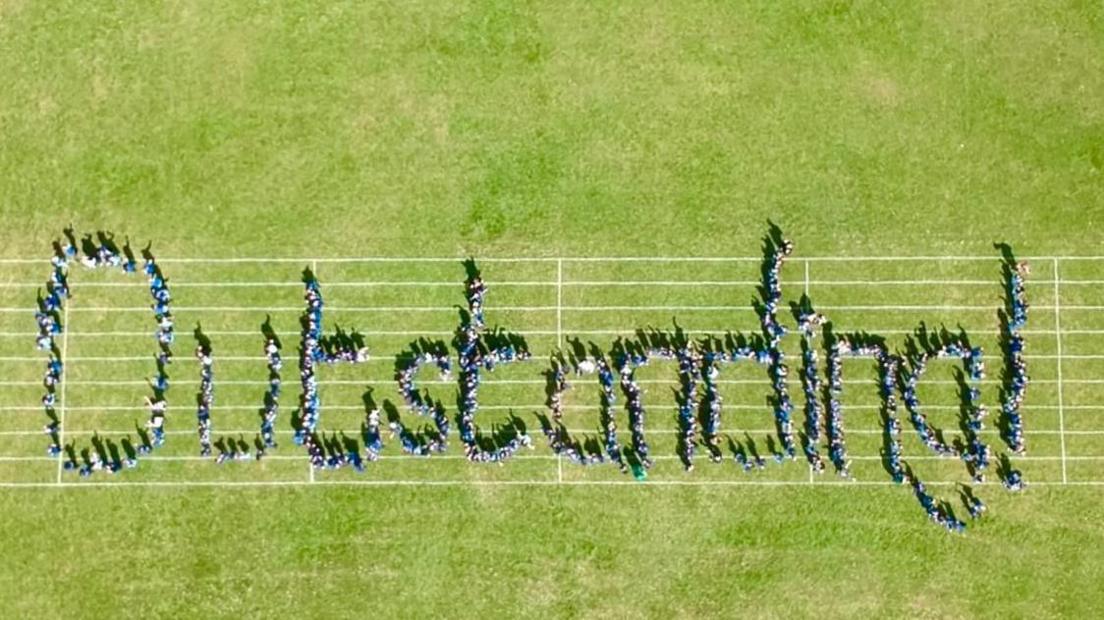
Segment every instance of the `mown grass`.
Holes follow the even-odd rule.
[[[4,581],[6,614],[16,616],[58,613],[83,617],[109,617],[120,611],[188,617],[235,615],[315,616],[371,613],[383,616],[588,616],[599,613],[689,617],[863,615],[939,617],[1092,615],[1098,606],[1092,586],[1102,576],[1094,548],[1101,543],[1098,490],[1081,489],[1037,490],[1022,496],[993,498],[993,517],[964,537],[948,537],[915,517],[915,507],[896,501],[897,489],[763,489],[546,489],[413,488],[363,489],[307,487],[295,489],[159,490],[15,491],[2,495],[7,535],[21,544],[8,546]]]

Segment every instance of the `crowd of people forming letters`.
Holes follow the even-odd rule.
[[[548,405],[552,422],[541,425],[551,451],[568,462],[586,466],[608,462],[643,481],[656,462],[646,438],[644,391],[635,374],[654,359],[675,362],[679,379],[676,420],[678,425],[677,455],[686,471],[694,470],[697,447],[705,448],[711,462],[723,462],[719,376],[724,365],[746,362],[764,366],[772,387],[771,406],[779,447],[770,451],[778,464],[798,459],[793,402],[788,391],[789,369],[780,343],[789,331],[777,317],[782,305],[781,270],[793,250],[793,243],[773,234],[766,240],[761,301],[756,303],[762,333],[690,340],[680,332],[640,332],[637,339],[619,339],[609,353],[575,342],[570,352],[553,352],[548,378]],[[827,460],[841,478],[854,478],[845,437],[843,406],[843,359],[852,356],[877,360],[883,429],[883,464],[895,483],[908,484],[932,521],[956,532],[966,527],[947,505],[933,498],[904,461],[897,399],[898,393],[921,441],[936,456],[962,459],[975,483],[983,483],[993,457],[981,434],[987,414],[978,385],[985,375],[982,349],[970,345],[966,333],[929,335],[923,325],[904,354],[894,353],[877,337],[832,332],[830,321],[805,297],[792,307],[800,339],[804,417],[800,435],[801,451],[813,472],[821,475],[828,467],[819,450],[826,438]],[[360,471],[381,457],[383,424],[407,455],[426,457],[446,451],[453,425],[443,404],[421,391],[415,377],[424,366],[436,366],[442,382],[452,381],[453,369],[448,345],[424,340],[413,345],[397,366],[396,379],[400,399],[409,412],[430,420],[433,426],[413,431],[393,412],[386,413],[367,394],[361,444],[340,433],[319,433],[320,402],[317,365],[366,362],[369,354],[361,336],[338,331],[333,337],[323,334],[324,302],[319,282],[308,269],[304,274],[304,302],[298,363],[300,391],[293,441],[306,449],[313,467],[331,469],[348,466]],[[149,248],[142,251],[158,347],[151,395],[145,398],[149,417],[137,448],[126,442],[121,452],[97,436],[79,458],[71,444],[63,447],[57,397],[64,367],[59,343],[72,263],[91,269],[120,268],[127,274],[137,273],[138,265],[128,241],[119,249],[110,234],[87,235],[79,244],[70,228],[63,239],[55,242],[51,276],[38,300],[36,346],[47,354],[42,403],[49,421],[44,430],[51,440],[46,451],[83,476],[137,466],[137,459],[165,443],[166,392],[175,336],[169,286]],[[501,365],[532,358],[524,342],[487,329],[484,315],[487,286],[471,261],[464,287],[467,304],[452,344],[457,354],[458,411],[455,419],[466,459],[475,462],[504,463],[522,448],[534,446],[523,425],[511,425],[509,436],[483,437],[475,423],[483,374]],[[1004,267],[1008,305],[1003,314],[1002,344],[1008,365],[1001,392],[1002,434],[1014,454],[1025,453],[1022,405],[1028,381],[1022,332],[1027,319],[1025,280],[1028,264],[1007,259]],[[962,395],[963,439],[948,444],[924,413],[917,389],[931,359],[960,359],[964,369],[956,374]],[[218,442],[217,462],[262,457],[275,447],[283,364],[280,341],[266,320],[263,351],[268,374],[255,453],[239,442]],[[589,450],[563,428],[564,398],[574,378],[595,374],[600,391],[600,450]],[[197,329],[200,387],[197,397],[197,428],[201,457],[212,455],[212,410],[215,386],[212,345]],[[766,462],[755,450],[736,443],[731,458],[745,473],[766,468]],[[614,410],[621,391],[630,429],[629,446],[622,446]],[[1024,486],[1022,473],[1004,465],[997,470],[1006,489],[1019,490]],[[986,507],[967,487],[961,495],[971,517],[980,517]],[[821,380],[818,348],[826,352],[827,386]]]
[[[68,282],[72,263],[77,262],[89,270],[119,268],[126,274],[137,273],[137,260],[128,240],[120,249],[111,233],[100,232],[96,236],[86,235],[79,242],[70,227],[64,230],[64,240],[54,241],[50,277],[46,284],[45,295],[39,293],[35,316],[39,329],[36,339],[36,348],[49,353],[43,383],[46,390],[42,401],[48,421],[43,430],[50,438],[47,454],[63,459],[63,469],[77,471],[86,478],[96,471],[117,472],[124,468],[136,468],[139,455],[147,454],[165,442],[164,425],[167,403],[164,397],[170,386],[165,367],[172,362],[172,346],[175,336],[171,305],[172,297],[164,277],[148,247],[142,251],[143,261],[142,271],[147,278],[152,303],[151,307],[157,327],[155,334],[159,349],[156,358],[157,374],[149,381],[153,393],[145,399],[151,415],[137,447],[127,440],[121,450],[113,443],[94,435],[91,449],[84,449],[79,458],[72,443],[62,446],[62,422],[57,414],[57,394],[63,380],[63,364],[61,348],[57,342],[66,327],[62,319],[67,301],[72,296]]]

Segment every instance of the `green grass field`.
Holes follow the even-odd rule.
[[[1104,249],[1104,8],[1098,3],[638,3],[127,3],[0,0],[0,542],[0,617],[335,617],[599,617],[871,616],[908,617],[1096,617],[1102,612],[1104,526],[1104,259]],[[892,485],[883,468],[873,362],[847,361],[844,407],[856,482],[811,474],[802,460],[746,475],[729,459],[684,473],[675,456],[675,368],[659,362],[643,370],[655,469],[642,485],[607,465],[583,469],[555,459],[539,431],[548,354],[571,337],[603,347],[639,328],[683,328],[696,335],[755,330],[756,260],[770,220],[797,244],[782,276],[786,303],[807,293],[839,330],[879,333],[897,349],[920,323],[964,330],[991,355],[982,400],[996,412],[1002,285],[998,241],[1031,258],[1026,457],[1012,458],[1031,486],[1015,495],[992,483],[974,488],[991,509],[961,536],[931,525],[908,489]],[[48,277],[50,244],[70,222],[82,233],[105,229],[153,247],[172,286],[178,327],[167,444],[133,470],[81,480],[45,455],[40,380],[44,356],[33,348],[35,291]],[[477,422],[486,433],[515,414],[527,424],[537,448],[500,467],[465,463],[458,442],[431,459],[404,457],[393,439],[366,472],[311,470],[304,452],[290,442],[302,269],[314,266],[327,299],[327,323],[364,332],[373,360],[322,371],[322,431],[360,433],[365,389],[400,405],[393,378],[395,357],[420,336],[449,340],[463,298],[463,257],[476,257],[489,284],[487,323],[524,334],[536,358],[487,376]],[[74,268],[65,347],[65,443],[135,436],[155,348],[147,294],[140,279]],[[266,377],[259,326],[268,314],[283,338],[286,362],[279,448],[263,461],[217,465],[196,455],[194,396],[200,379],[190,332],[198,323],[213,340],[216,380],[214,435],[253,440]],[[767,453],[770,385],[761,367],[739,365],[723,370],[724,433]],[[957,504],[954,483],[968,480],[961,462],[931,458],[902,412],[906,459],[937,496]],[[957,436],[959,406],[949,362],[938,362],[920,392],[934,424]],[[578,380],[564,422],[576,437],[598,437],[597,383]],[[455,390],[426,369],[418,378],[450,407]],[[791,354],[790,391],[800,409],[799,360]],[[989,421],[986,440],[1005,452]]]

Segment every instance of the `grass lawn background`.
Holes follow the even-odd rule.
[[[730,5],[726,3],[403,3],[195,2],[127,3],[0,1],[0,255],[45,258],[62,225],[114,230],[167,256],[755,256],[770,218],[796,240],[799,256],[994,254],[993,242],[1007,241],[1022,254],[1104,254],[1104,8],[1096,2],[818,3]],[[731,616],[739,615],[1093,616],[1102,608],[1101,489],[1038,487],[1019,497],[986,490],[992,518],[958,537],[933,528],[904,489],[691,488],[543,488],[3,489],[0,494],[6,560],[0,564],[0,616],[111,617],[128,612],[178,617],[370,614],[384,616]],[[4,291],[5,306],[31,306],[32,290]],[[6,355],[31,355],[30,339],[3,344]],[[3,387],[0,403],[20,403],[34,394]],[[2,316],[5,329],[30,329],[29,316]],[[829,303],[874,303],[839,289]],[[187,388],[180,388],[181,428],[188,428]],[[502,320],[516,330],[538,322],[523,315]],[[392,355],[406,341],[369,342]],[[854,315],[850,328],[875,325],[877,317]],[[413,329],[449,328],[395,316]],[[933,299],[956,301],[959,290],[929,292]],[[1045,338],[1035,338],[1032,351],[1053,352]],[[263,304],[273,296],[257,294],[239,302]],[[899,328],[923,317],[892,317]],[[1032,314],[1045,328],[1053,313]],[[1099,338],[1083,352],[1104,352]]]

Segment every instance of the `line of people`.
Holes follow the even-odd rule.
[[[361,363],[368,360],[368,350],[357,333],[348,334],[340,330],[331,338],[323,337],[323,324],[324,302],[319,283],[313,273],[308,270],[304,274],[304,297],[306,309],[301,319],[301,342],[299,356],[299,371],[301,390],[299,402],[300,414],[293,438],[294,444],[305,446],[312,467],[316,469],[340,467],[349,464],[361,470],[362,461],[359,452],[351,457],[342,446],[342,442],[333,443],[334,439],[319,438],[316,432],[319,419],[321,402],[318,387],[317,368],[319,363]],[[270,385],[266,400],[272,407],[272,420],[274,423],[280,388],[279,367],[283,365],[278,356],[278,344],[275,358],[269,352],[270,345],[266,344],[266,354],[270,367]],[[266,406],[266,424],[269,410]]]
[[[422,394],[416,383],[416,375],[423,366],[433,364],[437,367],[441,381],[451,380],[451,362],[446,348],[435,348],[421,352],[413,357],[408,365],[397,373],[398,391],[408,409],[420,416],[433,418],[437,433],[436,444],[433,451],[442,451],[446,448],[448,438],[451,432],[451,424],[443,406]],[[398,435],[401,441],[404,436],[409,436],[414,443],[418,443],[413,435],[404,434],[400,423],[400,427],[391,429],[393,435]],[[404,442],[404,448],[408,444]]]
[[[373,462],[377,461],[383,448],[382,438],[380,432],[380,409],[373,407],[368,411],[363,430],[363,437],[365,448],[365,456],[366,460]]]
[[[1025,341],[1022,332],[1027,320],[1028,306],[1026,299],[1025,278],[1030,272],[1028,264],[1021,260],[1007,270],[1009,303],[1009,316],[1005,329],[1007,364],[1009,368],[1005,389],[1001,393],[1001,411],[1007,422],[1007,440],[1013,452],[1020,455],[1026,454],[1026,446],[1024,434],[1024,425],[1021,410],[1028,384],[1027,363],[1024,353]]]
[[[559,424],[562,420],[564,409],[564,394],[571,387],[567,379],[567,365],[560,354],[552,358],[552,367],[548,374],[549,384],[547,404],[552,416],[552,420]]]
[[[59,433],[61,425],[55,409],[57,403],[56,388],[60,383],[63,370],[63,364],[56,356],[52,355],[46,363],[46,368],[43,380],[43,384],[46,390],[42,400],[46,415],[49,421],[43,428],[44,433],[49,437],[50,442],[47,448],[47,454],[52,457],[59,457],[62,452]]]
[[[801,314],[798,321],[798,329],[802,336],[801,344],[802,358],[802,387],[805,399],[805,439],[804,452],[811,468],[817,474],[823,473],[825,467],[824,462],[817,448],[821,440],[821,417],[823,413],[820,401],[821,383],[818,366],[818,355],[813,343],[817,328],[825,323],[823,315],[809,311]]]
[[[485,367],[489,371],[493,371],[495,363],[528,359],[530,353],[517,351],[508,354],[501,348],[487,349],[483,344],[481,334],[485,328],[484,305],[487,286],[474,267],[464,284],[469,311],[458,328],[455,341],[458,349],[459,383],[460,394],[459,403],[459,431],[466,458],[473,462],[492,462],[501,463],[510,458],[522,447],[533,448],[531,438],[520,429],[516,429],[515,435],[504,443],[492,450],[481,449],[478,444],[474,419],[479,407],[478,392],[481,382],[481,369]]]
[[[603,433],[603,443],[609,460],[618,466],[619,470],[623,473],[628,472],[628,466],[623,457],[622,447],[619,441],[614,407],[616,403],[616,394],[615,389],[616,381],[614,373],[604,356],[593,358],[593,367],[597,374],[601,391],[600,402],[600,423]]]
[[[701,356],[702,376],[706,389],[706,401],[708,405],[708,411],[702,434],[705,445],[710,449],[712,462],[718,462],[721,414],[723,404],[720,396],[716,389],[716,385],[721,367],[726,364],[742,362],[752,362],[768,368],[768,372],[773,374],[772,365],[775,361],[769,348],[733,342],[726,348],[719,343],[708,348]],[[743,446],[737,446],[733,456],[735,462],[745,472],[765,469],[766,461],[756,454],[749,457]],[[776,456],[776,461],[782,462],[781,456]]]
[[[764,295],[761,322],[770,360],[768,370],[775,395],[774,400],[774,416],[779,437],[782,444],[782,453],[792,460],[796,458],[796,453],[792,421],[793,405],[787,387],[788,368],[784,360],[784,354],[779,345],[780,341],[788,332],[776,316],[782,298],[781,279],[781,270],[786,259],[792,254],[794,246],[791,240],[781,238],[778,243],[769,245],[771,251],[767,258],[763,291]]]
[[[347,437],[344,432],[323,434],[322,443],[327,454],[324,465],[326,469],[335,470],[347,466],[352,467],[356,472],[361,473],[365,472],[364,460],[361,455],[356,441]]]
[[[739,444],[735,450],[734,459],[737,464],[745,473],[749,473],[755,470],[761,471],[765,470],[766,464],[766,460],[761,457],[757,452],[753,452],[749,455],[750,449]]]
[[[970,386],[966,388],[967,401],[964,405],[966,412],[966,418],[964,426],[964,433],[966,440],[966,447],[961,456],[967,467],[974,482],[981,483],[985,481],[985,472],[988,468],[991,461],[991,449],[981,440],[981,432],[984,427],[984,420],[988,413],[988,409],[981,402],[981,392],[979,388]]]
[[[200,449],[200,456],[211,456],[211,408],[214,399],[213,366],[212,350],[209,343],[201,342],[195,350],[195,355],[200,364],[200,389],[197,395],[197,432]],[[220,464],[224,460],[220,454],[219,459]]]
[[[955,457],[960,456],[956,448],[941,439],[935,428],[930,424],[926,416],[921,409],[918,394],[918,386],[926,370],[929,360],[934,357],[945,357],[953,354],[970,356],[966,358],[972,377],[976,371],[973,367],[975,363],[980,363],[980,355],[975,358],[957,346],[951,348],[944,346],[933,352],[919,352],[910,359],[910,370],[905,380],[902,392],[902,399],[909,414],[910,419],[922,442],[935,454],[942,457]]]
[[[45,297],[40,297],[38,303],[39,307],[35,314],[36,323],[38,327],[38,334],[36,338],[36,348],[41,351],[54,352],[58,349],[53,339],[61,335],[63,328],[58,316],[62,307],[62,297],[57,289],[48,288]]]
[[[548,373],[549,389],[547,404],[551,412],[554,423],[541,428],[547,439],[549,447],[554,454],[566,458],[574,464],[585,466],[602,463],[606,460],[601,453],[587,454],[579,443],[572,440],[562,424],[564,406],[563,401],[565,392],[572,387],[568,379],[568,364],[559,353],[553,356],[551,369]],[[584,360],[585,364],[575,363],[575,373],[579,375],[593,373],[596,369],[596,364],[590,360]]]
[[[277,447],[275,439],[275,426],[279,411],[279,401],[282,387],[281,380],[282,360],[280,343],[273,333],[265,336],[264,353],[269,374],[269,386],[264,396],[264,405],[261,411],[262,420],[260,430],[263,447],[258,452],[258,459],[268,449],[273,449]]]
[[[339,362],[354,363],[362,363],[369,360],[369,352],[363,341],[363,337],[358,332],[348,333],[339,328],[333,336],[320,338],[318,344],[317,359],[332,365]]]
[[[301,389],[299,425],[295,432],[293,440],[296,445],[307,445],[308,451],[312,453],[312,463],[321,450],[312,436],[317,426],[320,402],[316,372],[316,364],[322,357],[320,342],[322,338],[322,322],[324,301],[317,281],[312,274],[305,278],[304,297],[307,309],[302,319],[302,331],[299,368]],[[319,466],[325,464],[320,461],[315,464]]]
[[[69,255],[55,241],[55,254],[51,260],[53,269],[49,280],[46,285],[46,296],[39,295],[35,318],[38,329],[36,340],[36,349],[50,353],[46,364],[43,380],[44,393],[40,401],[48,421],[42,430],[50,438],[46,451],[50,457],[60,457],[63,452],[60,439],[61,421],[57,413],[58,399],[57,391],[62,382],[63,368],[60,351],[54,339],[64,332],[60,315],[64,307],[64,300],[70,296],[67,280]]]
[[[171,312],[171,295],[165,279],[158,266],[151,255],[147,255],[144,267],[149,283],[150,293],[153,300],[152,308],[158,325],[156,336],[160,349],[158,359],[161,367],[170,363],[172,356],[171,346],[175,339],[173,316]]]
[[[717,383],[720,374],[719,365],[711,355],[707,360],[704,354],[701,362],[702,368],[701,375],[704,388],[703,407],[705,411],[702,424],[702,442],[710,453],[710,460],[715,463],[720,463],[723,459],[723,454],[721,448],[721,417],[723,406],[723,399],[718,388]]]
[[[646,342],[625,344],[620,342],[615,353],[614,365],[619,375],[621,391],[626,397],[626,409],[629,421],[631,437],[631,446],[635,461],[632,466],[634,476],[642,480],[654,464],[646,437],[646,410],[643,399],[644,391],[636,379],[636,369],[649,364],[653,358],[678,362],[683,391],[680,399],[679,410],[680,427],[685,434],[689,423],[691,438],[697,433],[699,425],[695,419],[686,420],[685,415],[698,405],[686,403],[697,398],[696,386],[701,377],[700,368],[700,356],[688,349],[683,350],[676,346],[667,346],[665,338],[658,346],[647,346]],[[687,454],[685,448],[686,434],[679,440],[684,460]]]
[[[632,372],[652,355],[678,360],[683,389],[679,415],[684,462],[691,471],[698,430],[708,446],[719,436],[721,400],[716,384],[720,363],[745,359],[767,364],[775,393],[775,419],[785,454],[793,458],[792,408],[786,385],[788,370],[778,343],[786,332],[775,316],[781,296],[779,272],[793,245],[786,241],[772,257],[766,271],[763,328],[769,346],[735,348],[730,352],[700,354],[695,346],[650,350],[618,361],[620,381],[634,435],[634,448],[646,466],[651,464],[644,435],[643,393]],[[524,432],[494,451],[482,451],[476,446],[474,421],[481,368],[492,372],[495,365],[528,357],[511,345],[487,350],[483,344],[485,285],[476,274],[466,284],[471,319],[458,329],[461,373],[461,434],[469,460],[502,462],[530,441]],[[296,443],[306,443],[315,463],[315,454],[324,455],[326,447],[311,437],[317,424],[318,398],[315,362],[364,361],[367,351],[341,338],[328,341],[321,336],[322,298],[315,279],[306,283],[307,309],[300,369],[303,386],[303,419]],[[151,255],[146,264],[161,350],[158,377],[151,381],[155,395],[147,400],[155,445],[163,444],[164,392],[169,386],[163,365],[170,363],[173,328],[169,290]],[[66,247],[55,261],[55,269],[39,311],[39,344],[52,351],[43,382],[48,394],[42,399],[49,415],[56,403],[54,388],[61,383],[62,365],[52,338],[63,331],[56,317],[68,295]],[[924,442],[937,453],[952,455],[955,449],[939,440],[920,411],[915,389],[930,357],[958,357],[964,360],[972,382],[985,376],[980,351],[952,343],[913,358],[913,370],[906,381],[903,397]],[[842,337],[833,342],[828,359],[830,400],[826,421],[830,458],[842,475],[849,476],[838,395],[842,389],[841,360],[842,354],[886,356],[884,349],[854,346]],[[604,393],[606,449],[610,459],[625,469],[613,414],[615,374],[604,359],[593,360]],[[210,348],[198,347],[196,353],[202,368],[197,420],[202,455],[210,454],[210,412],[213,390]],[[414,384],[414,375],[422,363],[435,363],[448,378],[449,357],[426,354],[399,375],[399,387],[407,406],[419,413],[444,412],[423,401]],[[980,471],[989,463],[989,451],[978,437],[986,409],[978,404],[980,392],[970,389],[972,412],[967,422],[969,446],[961,457]],[[270,338],[264,347],[271,376],[262,431],[266,445],[275,446],[273,431],[279,394],[279,349]],[[1008,328],[1014,337],[1010,355],[1022,363],[1022,336],[1018,333],[1027,317],[1022,284],[1026,266],[1021,263],[1014,269],[1012,307]],[[900,425],[893,416],[886,426],[895,481],[909,480],[900,463]],[[806,368],[802,386],[808,396],[819,392],[815,350],[802,348]],[[407,452],[444,449],[444,445],[417,441],[400,423],[390,425]],[[102,245],[93,256],[80,259],[89,267],[132,265]],[[562,393],[567,388],[566,371],[560,366],[550,402],[555,420],[562,419]],[[809,444],[815,446],[820,438],[818,398],[812,397],[806,415]],[[376,446],[375,457],[382,446],[379,436],[379,411],[366,423],[365,442]],[[1021,364],[1021,381],[1014,374],[1012,383],[1019,391],[1013,414],[1017,419],[1027,372]],[[811,338],[811,328],[824,318],[813,314],[799,320],[799,327]],[[886,401],[895,399],[891,371],[882,388]],[[1009,488],[1022,488],[1022,480],[1009,475],[1004,481]],[[575,449],[562,440],[556,453],[568,455]],[[745,457],[741,464],[746,469],[762,465],[761,460],[751,461]],[[815,470],[819,455],[807,446],[806,451]],[[704,384],[705,407],[698,400],[698,383]],[[44,429],[54,437],[60,427],[55,421]],[[577,452],[578,462],[593,463],[593,458]],[[60,454],[61,446],[54,440],[49,453]],[[338,461],[359,462],[359,454]],[[1022,421],[1018,426],[1022,447]]]
[[[893,481],[898,484],[911,482],[911,478],[901,460],[903,451],[901,423],[897,417],[898,408],[896,382],[901,361],[899,357],[889,354],[883,349],[879,351],[877,358],[879,369],[879,391],[882,402],[883,427],[886,463]]]
[[[836,335],[830,339],[826,363],[828,374],[828,397],[825,427],[829,445],[829,459],[835,467],[838,474],[844,478],[851,478],[850,467],[851,463],[847,456],[845,433],[843,423],[843,412],[841,398],[843,389],[842,368],[843,354],[861,354],[852,349],[851,344],[847,339]]]
[[[934,523],[945,528],[951,532],[960,533],[965,531],[965,523],[955,517],[946,507],[941,505],[927,492],[924,484],[918,480],[912,480],[912,487],[915,495],[925,510],[930,520]]]
[[[64,451],[60,443],[61,424],[55,412],[57,404],[57,389],[63,381],[63,360],[54,339],[65,331],[59,317],[64,310],[65,300],[71,297],[68,280],[71,262],[75,260],[90,269],[119,267],[127,274],[136,273],[136,261],[128,240],[120,250],[114,241],[114,234],[98,232],[98,245],[91,235],[86,235],[81,242],[84,250],[78,249],[76,237],[72,228],[65,228],[64,232],[65,242],[58,240],[53,241],[54,254],[51,258],[52,273],[46,287],[46,295],[40,299],[36,318],[39,328],[35,346],[50,353],[43,382],[47,390],[42,402],[50,420],[44,429],[51,439],[47,454],[60,457]],[[144,437],[135,454],[147,454],[156,446],[164,444],[164,418],[167,407],[164,395],[169,386],[165,365],[171,362],[171,345],[173,341],[173,327],[171,309],[171,295],[154,257],[147,247],[143,252],[155,321],[159,325],[155,336],[160,346],[157,361],[157,376],[150,382],[154,394],[145,398],[151,414],[147,427],[153,435],[152,444]],[[104,468],[103,458],[97,467],[89,457],[80,469],[83,476]],[[119,467],[136,466],[136,460],[128,455],[126,459],[107,459]],[[66,469],[78,469],[76,455],[70,450],[70,456],[64,465]]]
[[[132,469],[138,466],[137,454],[132,454],[124,445],[124,451],[120,452],[119,447],[109,440],[105,441],[95,433],[90,440],[91,448],[82,450],[83,464],[78,467],[75,459],[70,459],[64,462],[64,468],[68,471],[76,469],[81,477],[88,477],[99,471],[115,474],[124,469]]]
[[[650,469],[654,463],[650,456],[650,448],[647,442],[645,434],[646,411],[643,401],[643,390],[635,378],[635,368],[643,364],[647,364],[647,357],[643,357],[643,361],[628,359],[623,360],[619,365],[620,385],[622,392],[626,398],[626,409],[629,420],[632,449],[641,465],[644,469]]]
[[[301,344],[299,356],[299,368],[301,391],[299,403],[300,409],[298,424],[293,437],[294,444],[305,446],[312,468],[321,469],[326,465],[324,449],[317,437],[315,431],[319,417],[320,400],[316,370],[316,366],[323,355],[320,344],[322,337],[322,320],[324,303],[318,283],[313,274],[309,274],[304,279],[304,297],[307,308],[301,320],[302,326]]]
[[[147,278],[151,297],[153,301],[152,308],[157,326],[155,337],[159,347],[155,377],[151,380],[152,396],[145,397],[150,413],[150,418],[147,422],[147,427],[153,436],[153,446],[160,446],[165,442],[164,425],[168,404],[164,396],[169,388],[167,365],[171,364],[173,354],[171,348],[175,340],[174,319],[171,310],[172,297],[165,278],[153,255],[148,249],[143,252],[144,259],[143,272]],[[128,273],[134,273],[133,259],[129,257],[124,266],[125,271],[130,265]],[[110,264],[110,260],[100,260],[106,264]]]
[[[215,460],[216,464],[222,464],[231,461],[245,461],[253,459],[254,455],[250,453],[249,447],[248,443],[240,439],[236,440],[232,438],[223,437],[215,441],[214,445],[218,450],[218,455]],[[258,461],[261,457],[260,446],[255,456]]]
[[[413,456],[428,457],[435,453],[440,453],[446,451],[447,443],[441,439],[440,435],[427,437],[424,442],[420,436],[412,432],[398,419],[390,420],[388,425],[391,438],[398,438],[403,452]]]
[[[701,380],[701,358],[691,346],[686,345],[676,349],[676,357],[682,390],[679,400],[677,417],[680,431],[679,446],[680,456],[685,470],[690,473],[694,468],[693,460],[696,452],[697,440],[700,425],[697,418],[697,414],[699,406],[698,387]]]
[[[984,515],[987,510],[986,504],[979,498],[974,495],[969,487],[962,485],[960,492],[960,496],[970,515],[973,520],[979,519]]]
[[[693,344],[679,347],[677,351],[666,346],[622,355],[616,362],[622,375],[622,389],[629,398],[630,421],[641,439],[633,444],[643,448],[642,461],[651,462],[647,455],[647,443],[643,439],[643,410],[642,392],[632,376],[635,367],[647,363],[649,355],[678,360],[682,386],[678,414],[680,432],[679,449],[683,463],[688,471],[692,470],[699,430],[714,462],[720,461],[719,430],[723,402],[716,385],[720,364],[742,360],[754,361],[767,366],[775,393],[775,419],[784,450],[775,456],[780,462],[786,455],[793,459],[795,454],[791,416],[793,409],[786,382],[788,371],[778,342],[787,332],[777,318],[777,309],[781,299],[780,272],[785,259],[793,250],[792,242],[784,240],[774,248],[765,265],[764,286],[765,296],[762,315],[763,332],[769,347],[732,346],[730,351],[711,348],[702,355]],[[622,470],[626,470],[616,433],[616,423],[610,409],[614,401],[612,372],[605,374],[599,371],[599,383],[607,395],[601,422],[607,454]],[[559,422],[563,409],[563,393],[567,386],[565,368],[561,365],[554,368],[551,378],[552,387],[548,402],[553,418]],[[570,445],[549,429],[549,438],[556,451],[572,449]],[[576,365],[576,372],[582,372],[586,363],[595,369],[598,359],[586,359]],[[698,384],[704,384],[705,407],[699,402]],[[815,320],[824,321],[817,314]],[[699,411],[704,422],[699,422]]]

